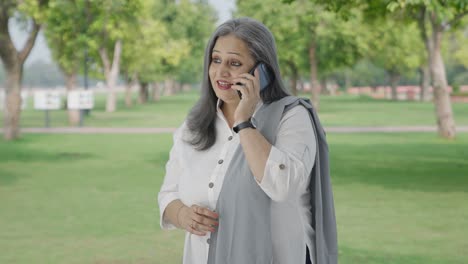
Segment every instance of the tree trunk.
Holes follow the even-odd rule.
[[[399,73],[393,71],[389,71],[389,75],[391,88],[391,93],[392,93],[391,97],[394,101],[398,100],[398,92],[397,90],[400,78],[401,77]]]
[[[80,110],[78,109],[68,109],[68,120],[69,126],[79,126],[80,122]],[[76,71],[72,73],[65,73],[66,85],[67,92],[70,92],[76,89],[76,85],[77,77]]]
[[[318,79],[317,68],[318,60],[317,62],[316,51],[316,45],[315,41],[312,41],[309,47],[309,55],[310,71],[311,93],[311,99],[312,103],[316,110],[317,111],[319,111],[319,103],[320,85]]]
[[[164,87],[164,94],[165,96],[169,96],[174,94],[174,80],[172,78],[168,78],[165,80]]]
[[[105,48],[102,46],[99,50],[100,55],[103,62],[106,79],[107,89],[108,87],[108,92],[106,104],[106,112],[115,112],[116,108],[116,97],[115,86],[117,81],[119,70],[120,63],[120,59],[122,48],[121,40],[117,40],[114,47],[114,54],[112,64],[111,64]]]
[[[450,139],[455,138],[456,132],[455,122],[453,116],[452,107],[449,93],[447,89],[447,83],[444,63],[442,58],[441,49],[441,44],[443,32],[439,25],[432,21],[432,31],[433,51],[430,57],[432,58],[430,65],[433,83],[434,95],[434,101],[439,135],[445,138]]]
[[[430,69],[427,63],[423,65],[421,65],[419,69],[420,75],[420,100],[423,101],[428,101],[430,97],[429,95],[430,85]]]
[[[183,92],[187,92],[191,91],[192,87],[190,84],[186,83],[185,82],[182,86],[182,90]]]
[[[420,86],[421,91],[420,92],[421,101],[426,101],[429,97],[429,91],[431,83],[431,78],[430,74],[431,74],[430,66],[432,59],[433,48],[433,44],[431,40],[428,35],[428,31],[426,26],[426,22],[428,18],[426,7],[422,7],[419,14],[417,22],[418,22],[418,26],[421,38],[426,48],[426,54],[425,63],[421,66],[420,71],[421,75]]]
[[[134,85],[134,81],[137,75],[135,74],[131,77],[127,75],[126,76],[125,97],[125,105],[128,109],[129,108],[133,106],[132,89]]]
[[[131,80],[127,80],[125,90],[125,105],[127,108],[131,108],[133,106],[132,93],[133,82]]]
[[[7,75],[6,78],[5,104],[4,111],[4,138],[7,140],[13,140],[19,138],[20,130],[19,121],[20,123],[21,105],[22,101],[21,94],[22,67],[23,66],[16,65],[11,68],[6,70]]]
[[[175,81],[174,88],[175,89],[173,89],[176,94],[180,93],[181,89],[181,83],[177,81]]]
[[[348,90],[351,86],[351,74],[349,69],[346,69],[344,74],[345,80],[345,91],[349,91]]]
[[[144,104],[148,102],[149,94],[148,83],[146,82],[142,82],[140,83],[139,96],[139,102],[140,104]]]
[[[297,89],[298,71],[297,67],[296,66],[293,62],[290,62],[289,64],[291,71],[290,88],[291,91],[293,95],[297,96],[298,92]]]
[[[327,85],[327,80],[326,78],[322,78],[321,80],[320,78],[320,92],[324,94],[329,94],[329,91]]]
[[[293,95],[297,96],[298,93],[297,88],[297,78],[293,73],[290,78],[290,88]]]
[[[0,11],[0,55],[6,74],[5,100],[3,127],[5,140],[13,140],[19,138],[20,134],[20,126],[19,128],[21,109],[21,86],[24,62],[29,55],[31,50],[33,47],[38,33],[40,29],[40,25],[33,20],[33,27],[23,47],[20,51],[17,51],[12,41],[8,28],[9,15],[10,15],[8,3],[6,6],[2,4],[2,9],[5,8],[5,10]]]
[[[152,99],[154,102],[158,102],[160,99],[160,86],[158,82],[154,82],[152,85],[153,88]]]

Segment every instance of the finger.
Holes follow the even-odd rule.
[[[235,82],[233,83],[235,84],[230,87],[239,91],[244,95],[245,94],[250,94],[255,90],[253,87],[253,81],[245,78],[236,78],[232,80]]]
[[[193,234],[200,236],[205,236],[206,234],[206,232],[200,231],[193,227],[189,226],[187,231]]]
[[[196,235],[205,236],[207,231],[199,227],[201,226],[193,219],[191,217],[188,221],[189,223],[186,228],[187,231],[191,233]]]
[[[214,226],[210,225],[208,225],[195,221],[194,220],[193,228],[198,231],[203,232],[214,232],[216,230]]]
[[[258,74],[259,73],[255,72],[254,75],[247,73],[243,73],[238,75],[237,77],[239,77],[247,79],[251,79],[251,80],[255,79]],[[256,70],[257,72],[257,69]]]
[[[255,76],[246,73],[242,74],[241,74],[235,79],[233,80],[238,80],[236,79],[240,78],[240,80],[244,79],[243,83],[246,83],[249,88],[250,86],[255,93],[258,89],[259,90],[260,83],[258,75],[258,69],[256,69]]]
[[[236,91],[241,94],[241,99],[247,94],[248,94],[247,90],[245,86],[241,84],[237,84],[235,85],[231,85],[231,88]]]
[[[219,225],[218,221],[214,220],[210,218],[199,215],[197,215],[193,217],[193,219],[196,223],[196,226],[199,227],[203,226],[204,230],[215,231],[211,229]]]
[[[205,207],[198,206],[194,206],[193,209],[193,213],[195,213],[195,216],[197,221],[202,223],[202,219],[205,219],[210,220],[210,224],[214,224],[218,221],[216,221],[219,217],[218,213],[215,212]]]
[[[197,208],[197,214],[205,216],[210,218],[215,219],[219,218],[219,215],[215,212],[212,211],[207,208],[202,207],[198,207],[200,208]]]
[[[195,212],[193,216],[191,216],[192,218],[196,223],[195,225],[197,230],[201,230],[213,232],[215,227],[216,227],[219,225],[218,221],[214,219],[201,214],[196,213]],[[211,215],[213,216],[217,215],[216,214],[212,212]],[[200,211],[202,210],[204,209],[200,209]]]
[[[255,77],[254,77],[251,75],[245,75],[243,74],[233,79],[234,84],[236,84],[240,83],[246,86],[248,86],[253,87],[251,85],[254,83]]]

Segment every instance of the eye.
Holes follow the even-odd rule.
[[[237,61],[233,61],[232,60],[231,65],[237,67],[241,66],[243,65],[239,62]]]
[[[217,58],[219,57],[216,57],[212,58],[212,63],[218,64],[221,63],[221,59]]]

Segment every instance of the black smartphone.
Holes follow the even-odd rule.
[[[261,62],[258,62],[248,73],[255,76],[255,69],[257,69],[258,67],[259,73],[260,87],[260,91],[264,90],[264,89],[270,85],[273,80],[273,75],[268,67],[265,63]],[[242,97],[241,92],[237,91],[240,98],[242,99]]]

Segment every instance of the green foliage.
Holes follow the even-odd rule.
[[[375,64],[380,66],[392,74],[403,75],[407,75],[411,73],[423,63],[424,53],[424,46],[419,36],[418,29],[415,23],[407,24],[392,20],[381,20],[369,26],[369,30],[372,35],[368,56]]]
[[[45,22],[46,22],[49,11],[48,6],[49,0],[30,0],[16,1],[14,0],[10,2],[17,2],[17,11],[19,11],[21,16],[25,16],[29,18],[34,19],[37,23],[41,24]]]
[[[167,51],[175,44],[170,38],[169,33],[166,25],[161,21],[154,18],[152,13],[156,9],[154,2],[150,1],[142,1],[143,7],[138,17],[138,22],[133,28],[129,29],[126,33],[122,55],[122,64],[121,71],[130,76],[136,74],[141,81],[150,82],[161,78],[162,64],[161,62],[171,56]],[[180,52],[175,55],[176,63]]]
[[[248,16],[257,19],[266,25],[272,32],[275,38],[281,70],[284,76],[291,76],[297,73],[305,74],[308,72],[307,39],[304,33],[304,29],[300,27],[296,12],[298,8],[296,4],[287,5],[273,0],[265,1],[238,1],[237,8],[237,12],[236,16]]]
[[[176,78],[178,81],[186,83],[196,83],[201,80],[203,69],[203,58],[206,44],[210,35],[214,30],[215,23],[217,19],[214,9],[205,1],[195,1],[184,0],[180,1],[162,1],[157,9],[154,10],[154,16],[162,20],[168,28],[170,34],[170,38],[180,45],[167,54],[174,56],[178,54],[182,55],[177,57],[176,61],[171,62],[170,57],[162,61],[165,68],[165,72],[168,77]]]
[[[363,59],[354,65],[349,71],[352,86],[361,86],[365,87],[368,86],[372,87],[381,86],[386,84],[386,73],[384,69],[378,66],[377,66],[367,59]]]
[[[85,1],[52,1],[49,6],[50,10],[47,20],[45,30],[45,35],[47,39],[48,45],[52,53],[54,59],[63,71],[68,74],[77,73],[80,65],[84,60],[84,50],[87,44],[88,38],[86,34],[87,20],[85,12]]]
[[[138,18],[138,24],[127,32],[125,48],[123,52],[123,72],[130,76],[136,74],[142,82],[160,81],[166,78],[175,78],[182,82],[191,83],[196,82],[200,79],[203,65],[204,46],[214,27],[215,17],[212,8],[206,3],[202,1],[198,2],[184,1],[175,2],[146,0],[142,2],[143,6],[142,12]]]
[[[308,50],[311,42],[315,42],[318,61],[318,70],[320,75],[325,76],[340,68],[345,68],[354,65],[363,54],[367,48],[366,42],[367,34],[359,28],[360,14],[356,10],[352,11],[349,19],[345,20],[333,13],[326,10],[322,5],[316,4],[312,1],[295,1],[289,4],[270,0],[270,2],[260,1],[238,1],[238,15],[249,16],[257,19],[269,27],[276,39],[278,48],[278,53],[283,71],[287,75],[293,73],[291,69],[298,68],[301,74],[308,74],[309,64]]]

